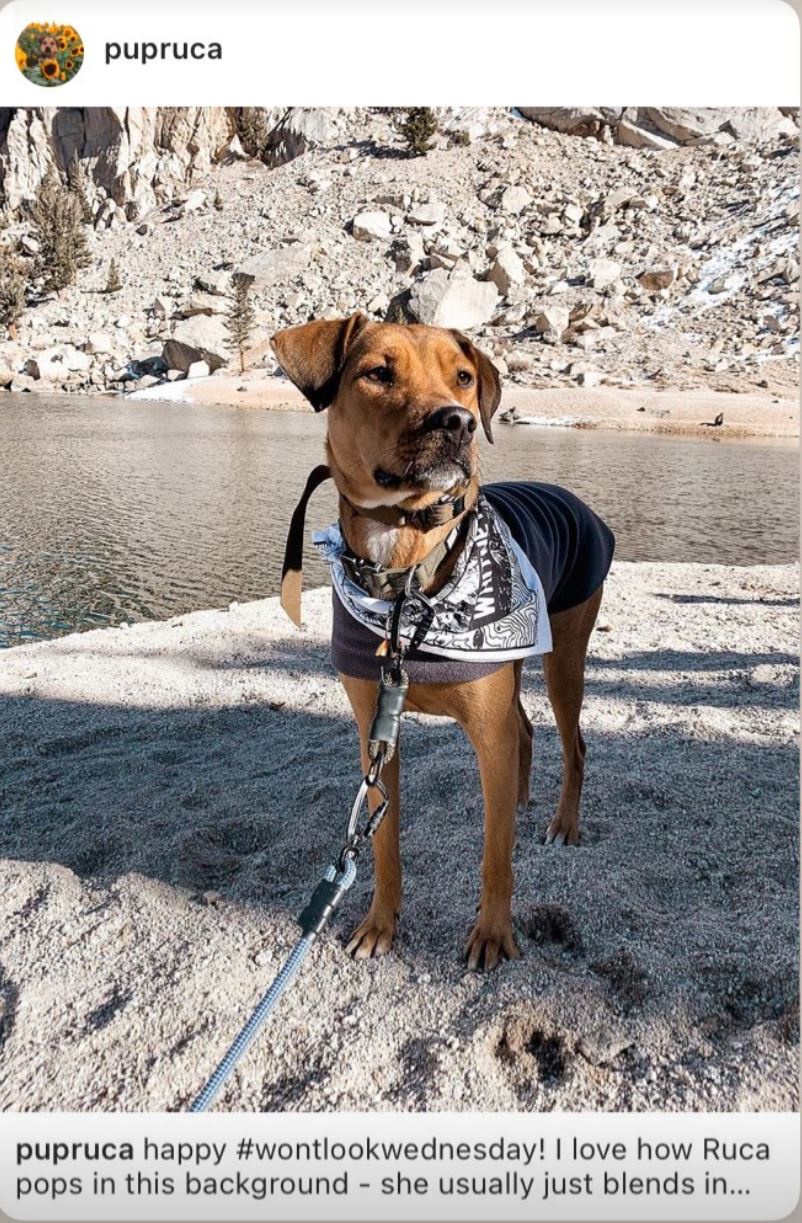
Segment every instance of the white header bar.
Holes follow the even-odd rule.
[[[112,4],[89,0],[13,0],[0,7],[0,103],[7,105],[410,105],[504,104],[539,105],[796,105],[799,97],[799,20],[787,0],[495,0],[398,0],[292,0],[241,0],[220,5],[208,0]],[[18,34],[31,21],[68,23],[80,32],[86,51],[80,74],[58,87],[42,88],[24,78],[15,63],[14,48]],[[220,45],[220,59],[209,58],[213,44]]]

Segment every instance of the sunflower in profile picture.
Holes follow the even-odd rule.
[[[71,25],[32,23],[27,25],[18,38],[15,49],[15,57],[18,68],[27,79],[40,86],[55,86],[63,84],[72,79],[79,71],[83,63],[84,49],[82,39]]]

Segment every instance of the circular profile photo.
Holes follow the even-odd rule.
[[[79,71],[83,63],[84,51],[83,41],[73,26],[53,23],[29,23],[19,36],[15,48],[16,62],[23,75],[34,84],[47,87],[61,85],[72,79]]]

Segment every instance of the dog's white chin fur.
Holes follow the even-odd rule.
[[[453,488],[464,484],[466,479],[463,469],[454,464],[448,463],[427,477],[425,483],[417,483],[411,488],[402,488],[391,491],[387,489],[374,499],[361,499],[353,503],[367,509],[383,506],[396,506],[412,496],[428,492],[446,492]]]

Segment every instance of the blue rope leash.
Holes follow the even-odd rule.
[[[205,1084],[188,1109],[192,1113],[201,1113],[209,1108],[241,1059],[250,1047],[282,997],[297,975],[303,962],[334,909],[353,883],[356,876],[356,866],[353,857],[347,857],[340,871],[331,865],[299,920],[304,931],[277,975]]]
[[[403,667],[404,650],[397,640],[397,626],[402,604],[410,595],[414,566],[409,572],[406,589],[397,596],[388,624],[389,666],[383,667],[378,687],[376,709],[368,737],[369,766],[358,789],[350,813],[345,844],[335,866],[329,867],[298,919],[303,933],[276,977],[187,1111],[200,1114],[208,1109],[296,976],[314,942],[353,883],[356,876],[356,859],[362,846],[374,836],[387,810],[390,797],[381,779],[382,768],[391,759],[398,743],[402,714],[410,682]],[[360,818],[371,791],[377,796],[367,819],[360,828]]]

